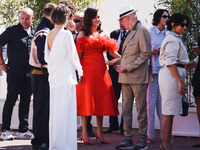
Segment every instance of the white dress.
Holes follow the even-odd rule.
[[[50,52],[48,48],[47,39],[45,45],[45,60],[48,65],[49,78],[50,90],[50,109],[49,132],[49,144],[50,142],[49,149],[52,150],[77,150],[77,122],[76,89],[77,81],[75,71],[77,69],[79,77],[83,75],[82,67],[80,63],[74,42],[71,32],[63,29],[59,31],[55,38]]]
[[[189,61],[188,55],[185,47],[179,34],[169,31],[166,32],[167,35],[163,42],[162,42],[159,59],[160,65],[163,67],[160,69],[159,76],[159,83],[160,91],[162,99],[162,113],[165,115],[178,115],[182,113],[182,100],[181,102],[182,97],[179,93],[179,89],[178,82],[174,77],[171,72],[167,66],[175,64],[180,64],[184,65],[188,63]],[[183,81],[185,81],[186,72],[185,68],[177,67],[179,73],[182,78]]]

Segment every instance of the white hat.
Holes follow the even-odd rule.
[[[134,8],[130,5],[131,6],[126,6],[120,9],[119,12],[119,19],[120,19],[128,15],[137,11],[138,10],[134,10]]]

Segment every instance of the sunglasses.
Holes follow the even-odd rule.
[[[182,27],[186,26],[187,28],[188,25],[184,23],[181,23],[180,26]]]
[[[76,23],[81,22],[83,21],[79,19],[77,19],[72,20]]]
[[[165,15],[161,16],[166,19],[167,18],[169,18],[169,16]]]

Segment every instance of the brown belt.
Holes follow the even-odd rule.
[[[177,67],[185,68],[185,65],[181,64],[176,64]]]
[[[33,69],[31,73],[32,74],[48,74],[48,72],[46,71],[42,72],[44,71],[40,70]]]

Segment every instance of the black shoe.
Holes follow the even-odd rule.
[[[88,130],[88,133],[89,137],[95,137],[95,133],[93,132],[92,128]]]
[[[40,146],[39,150],[49,150],[48,145],[45,143],[44,143]]]
[[[132,140],[124,139],[123,139],[121,143],[117,146],[116,145],[116,149],[121,150],[133,150],[134,149],[133,142]]]
[[[107,130],[103,131],[103,133],[112,133],[114,131],[120,130],[118,129],[114,129],[109,127]]]
[[[195,144],[197,145],[193,145],[192,147],[200,147],[200,144]]]
[[[45,143],[41,144],[40,146],[34,147],[36,146],[32,147],[32,150],[49,150],[48,145]]]

